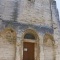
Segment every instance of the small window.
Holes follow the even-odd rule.
[[[32,0],[27,0],[30,1]]]
[[[35,39],[35,36],[33,34],[29,33],[27,33],[24,37],[24,39]]]
[[[34,2],[35,2],[35,0],[29,0],[27,1]]]

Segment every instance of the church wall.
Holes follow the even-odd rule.
[[[60,42],[59,44],[60,40],[60,34],[59,21],[59,17],[58,10],[56,6],[56,1],[53,1],[52,4],[51,8],[52,6],[52,21],[54,32],[54,37],[55,43],[56,55],[56,60],[60,60],[60,56],[59,58],[60,54]]]
[[[48,27],[51,27],[51,17],[50,4],[49,0],[45,1],[45,0],[40,1],[42,0],[30,0],[32,1],[25,0],[21,0],[20,2],[19,0],[19,5],[18,14],[17,21],[19,22],[31,24],[36,24],[44,26],[47,26],[48,24]]]
[[[15,2],[11,0],[1,0],[0,3],[0,13],[1,19],[6,20],[12,20],[13,13],[15,6],[14,8]]]
[[[50,34],[53,34],[53,29],[50,28],[46,28],[46,27],[40,27],[41,26],[29,25],[29,24],[17,23],[17,22],[12,22],[11,25],[9,23],[5,21],[3,22],[3,26],[6,26],[3,28],[3,31],[5,28],[9,28],[10,27],[10,28],[13,28],[16,32],[17,33],[16,46],[14,45],[14,43],[10,45],[9,43],[11,42],[8,42],[9,45],[9,52],[7,52],[8,53],[8,55],[6,60],[8,59],[8,56],[9,56],[9,58],[13,60],[15,58],[16,60],[22,60],[23,59],[23,36],[26,30],[30,29],[36,31],[37,34],[38,34],[38,37],[39,37],[39,43],[38,44],[39,44],[39,48],[40,48],[39,53],[40,54],[38,58],[35,57],[36,60],[43,60],[47,58],[45,57],[46,56],[44,52],[44,45],[43,45],[44,35],[45,35],[45,33],[50,33]],[[4,57],[4,56],[2,57],[2,60],[3,58],[5,59],[6,56]],[[10,55],[11,54],[11,51],[13,52],[12,55]],[[3,44],[5,48],[5,43]],[[16,48],[16,51],[15,51],[15,48]],[[6,43],[7,41],[5,41]],[[6,47],[8,47],[8,45]],[[10,47],[12,47],[10,48]],[[6,54],[6,53],[4,52]],[[3,39],[4,40],[4,39]],[[14,46],[15,46],[15,47]],[[8,49],[8,48],[7,48]],[[11,50],[10,49],[11,49]],[[47,50],[47,49],[46,49]],[[10,53],[9,53],[10,52]],[[16,53],[15,52],[16,52]],[[2,54],[3,55],[3,54]],[[45,56],[44,55],[45,55]]]
[[[36,24],[48,27],[51,27],[52,25],[51,16],[51,12],[50,1],[48,0],[41,0],[43,1],[39,0],[34,0],[30,1],[24,0],[18,0],[18,4],[17,13],[16,17],[17,15],[16,20],[16,21],[24,23],[32,24]],[[4,1],[4,0],[0,2],[1,6],[0,4],[1,11],[0,9],[1,19],[4,20],[12,20],[13,21],[14,20],[14,16],[13,16],[15,11],[14,10],[16,7],[15,2],[17,1],[13,0],[8,0]]]
[[[0,38],[0,42],[1,40],[0,45],[0,60],[10,60],[8,59],[12,60],[16,60],[14,59],[18,60],[22,60],[23,58],[23,37],[22,37],[24,33],[24,31],[28,29],[32,29],[36,31],[39,37],[39,45],[40,51],[39,49],[40,56],[39,54],[38,59],[36,59],[36,56],[35,59],[37,60],[49,60],[50,58],[54,60],[60,60],[60,40],[59,42],[60,38],[60,35],[59,30],[60,32],[59,27],[59,22],[58,24],[59,20],[58,15],[56,7],[56,5],[54,2],[50,7],[50,3],[49,0],[37,0],[34,2],[33,2],[34,0],[30,1],[32,2],[25,0],[20,0],[18,4],[19,4],[18,12],[18,16],[16,21],[11,21],[13,20],[12,17],[13,14],[12,13],[14,9],[13,7],[15,6],[15,2],[14,1],[6,0],[7,1],[2,1],[2,3],[0,2],[1,5],[0,6],[1,10],[0,11],[1,16],[0,23],[0,31],[4,30],[6,28],[13,28],[16,32],[17,33],[16,36],[17,34],[16,44],[12,42],[14,41],[6,41],[8,40],[4,37],[6,33],[1,35]],[[47,33],[51,34],[54,38],[54,49],[51,47],[46,47],[44,44],[44,35]],[[51,40],[51,38],[49,42],[52,42]],[[54,51],[54,52],[52,51],[53,49]],[[52,43],[48,43],[50,44]],[[50,51],[48,52],[46,51]],[[50,52],[51,51],[51,54]]]

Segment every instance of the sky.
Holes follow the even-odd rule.
[[[60,0],[56,0],[57,6],[59,13],[60,16]]]

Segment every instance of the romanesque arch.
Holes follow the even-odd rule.
[[[34,60],[39,60],[40,58],[40,51],[39,42],[39,38],[37,33],[35,33],[37,32],[31,29],[28,29],[24,31],[23,38],[23,50],[24,48],[24,42],[26,42],[34,44]],[[24,57],[24,50],[23,52],[23,59]],[[28,36],[27,37],[27,35],[28,35]]]
[[[0,39],[0,60],[14,60],[15,58],[15,52],[16,48],[15,50],[16,46],[15,47],[16,43],[16,33],[13,29],[9,28],[4,29],[2,32],[1,30]]]
[[[44,60],[55,60],[55,45],[54,47],[55,42],[53,36],[51,34],[47,33],[44,35],[44,42],[43,40],[44,46]]]
[[[39,41],[39,37],[36,31],[32,29],[28,29],[24,31],[23,38],[23,40],[27,33],[28,34],[33,35],[35,38],[35,40]]]

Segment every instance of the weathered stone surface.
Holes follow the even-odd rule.
[[[35,42],[35,48],[34,52],[35,54],[34,56],[35,60],[60,60],[60,32],[59,17],[58,10],[56,6],[56,1],[52,0],[30,0],[32,1],[26,0],[0,0],[0,60],[23,60],[23,42],[31,42],[33,41],[28,41],[24,39],[24,35],[27,33],[33,33],[34,37],[35,35],[36,40],[32,42]],[[32,40],[31,38],[30,40]]]

